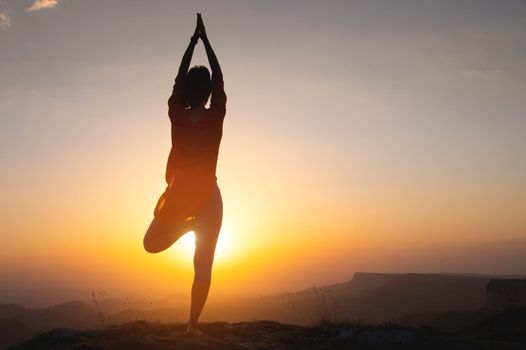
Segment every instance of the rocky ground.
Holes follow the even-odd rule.
[[[220,350],[253,349],[377,349],[446,349],[450,350],[487,349],[526,349],[526,344],[514,344],[492,341],[484,341],[473,338],[454,337],[429,329],[419,329],[394,326],[358,326],[348,325],[309,327],[281,324],[276,322],[264,321],[233,323],[204,323],[200,328],[204,335],[193,337],[185,337],[183,324],[164,324],[139,321],[111,327],[101,330],[86,330],[56,329],[38,336],[20,345],[9,348],[20,350],[57,349],[80,350],[117,349],[138,350],[145,349],[152,350],[179,349],[183,350],[214,349]]]

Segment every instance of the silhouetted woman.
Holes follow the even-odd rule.
[[[226,111],[226,97],[223,86],[223,78],[220,66],[208,39],[200,14],[198,14],[196,29],[184,54],[175,82],[172,94],[168,101],[168,112],[171,123],[172,148],[169,155],[166,172],[167,187],[156,206],[153,219],[144,238],[144,248],[151,253],[161,252],[169,247],[185,233],[191,230],[195,231],[196,243],[194,258],[194,267],[195,273],[192,287],[190,316],[187,332],[192,335],[197,333],[197,322],[207,298],[211,281],[211,275],[215,249],[222,221],[222,200],[215,174],[219,147],[222,136],[222,126]],[[212,78],[206,67],[196,66],[188,70],[195,46],[200,38],[203,42],[212,72]],[[210,108],[204,108],[211,94]]]

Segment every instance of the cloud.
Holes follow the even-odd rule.
[[[35,0],[31,7],[28,8],[27,11],[37,11],[42,9],[51,8],[55,7],[58,3],[58,0]]]
[[[5,30],[11,27],[11,20],[9,16],[6,13],[0,12],[0,28],[3,30]]]

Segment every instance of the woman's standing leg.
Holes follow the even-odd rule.
[[[222,222],[222,216],[223,208],[221,194],[219,188],[216,183],[212,191],[210,199],[204,209],[202,214],[197,218],[195,229],[196,245],[194,257],[194,279],[192,287],[191,299],[190,318],[188,326],[188,333],[195,333],[198,320],[209,293],[214,255],[217,241]]]

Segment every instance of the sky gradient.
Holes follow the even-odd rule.
[[[195,12],[202,12],[209,37],[223,69],[228,101],[217,174],[224,201],[224,217],[211,294],[265,294],[348,280],[355,271],[402,272],[456,272],[526,274],[526,40],[526,2],[522,1],[199,1],[72,0],[40,1],[0,0],[0,211],[1,225],[0,282],[2,290],[50,289],[83,292],[95,287],[116,294],[157,295],[189,291],[192,275],[191,240],[185,239],[159,255],[150,255],[142,249],[142,237],[152,217],[154,205],[164,188],[164,171],[170,146],[170,127],[166,105],[183,51],[195,27]],[[192,64],[207,64],[203,48],[199,43]]]

